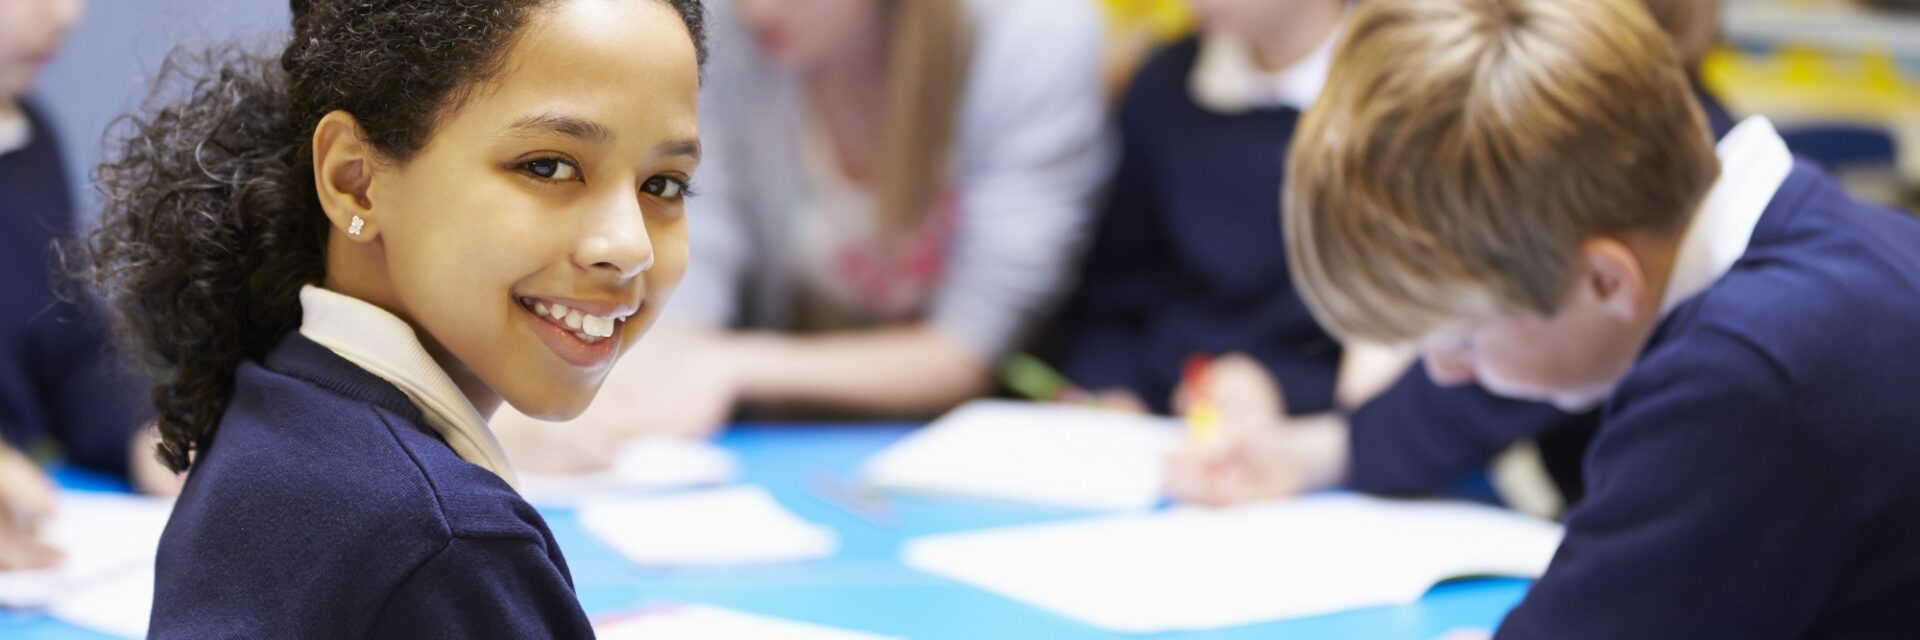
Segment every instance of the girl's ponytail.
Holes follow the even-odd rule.
[[[234,372],[243,360],[260,357],[300,321],[299,287],[323,280],[326,220],[316,208],[310,171],[298,172],[301,131],[291,125],[287,75],[277,60],[228,47],[195,54],[175,52],[163,67],[161,82],[145,113],[121,120],[117,154],[100,167],[98,178],[105,202],[99,226],[85,241],[83,269],[113,310],[119,335],[140,353],[157,383],[152,395],[158,413],[159,458],[173,470],[183,471],[207,444],[231,394]]]

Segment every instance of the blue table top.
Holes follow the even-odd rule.
[[[799,516],[838,531],[842,545],[836,557],[814,563],[745,569],[664,571],[637,569],[586,533],[571,509],[543,511],[568,560],[583,607],[594,616],[614,614],[662,601],[704,603],[774,616],[915,639],[1044,638],[1061,640],[1139,637],[1109,633],[966,585],[906,568],[896,560],[902,542],[921,535],[1086,517],[1088,512],[994,503],[893,496],[887,518],[859,514],[817,490],[823,479],[850,480],[862,459],[908,433],[904,426],[749,426],[730,431],[718,441],[741,458],[743,481],[762,485]],[[1458,627],[1491,628],[1524,596],[1526,580],[1486,579],[1441,584],[1414,605],[1372,608],[1316,617],[1206,632],[1162,634],[1150,637],[1207,639],[1344,638],[1429,640]],[[38,640],[103,638],[38,614],[0,611],[0,637]],[[55,474],[67,487],[124,490],[124,484],[64,470]]]

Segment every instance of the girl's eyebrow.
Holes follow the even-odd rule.
[[[689,158],[697,162],[702,158],[702,144],[697,138],[687,138],[668,141],[662,144],[658,149],[659,155],[667,157],[684,157]]]
[[[598,123],[562,114],[547,113],[523,117],[508,127],[507,134],[518,137],[529,137],[552,133],[566,136],[589,144],[602,145],[610,142],[615,138],[610,130]]]

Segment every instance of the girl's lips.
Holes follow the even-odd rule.
[[[598,338],[590,342],[581,338],[576,331],[556,322],[550,316],[542,317],[524,305],[517,305],[532,324],[532,329],[559,358],[578,368],[595,368],[610,364],[619,342],[618,326],[613,337]]]

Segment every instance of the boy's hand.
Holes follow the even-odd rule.
[[[1344,463],[1345,445],[1344,426],[1325,418],[1289,424],[1274,420],[1263,426],[1226,431],[1212,442],[1188,444],[1168,454],[1168,495],[1179,501],[1218,507],[1231,506],[1266,499],[1288,497],[1330,486],[1337,481]]]
[[[6,445],[0,443],[0,571],[49,568],[60,560],[61,553],[40,540],[36,529],[38,524],[53,516],[55,507],[55,492],[52,484],[26,456]]]
[[[1219,434],[1209,442],[1189,442],[1168,455],[1167,490],[1175,500],[1213,506],[1229,506],[1259,500],[1292,496],[1333,485],[1344,472],[1347,439],[1344,425],[1334,416],[1288,419],[1280,386],[1260,362],[1242,354],[1232,354],[1211,362],[1206,397],[1219,418]],[[1184,386],[1175,393],[1174,405],[1182,414],[1198,400]]]
[[[1286,414],[1281,387],[1262,363],[1242,353],[1234,353],[1212,360],[1209,366],[1208,399],[1217,413],[1224,431],[1231,432],[1238,428],[1251,428],[1267,424]],[[1184,383],[1175,389],[1172,403],[1175,413],[1185,415],[1194,403],[1193,391]]]

